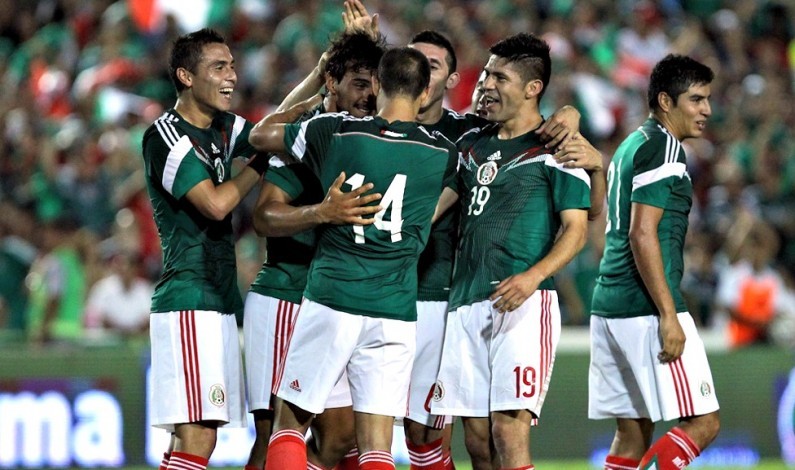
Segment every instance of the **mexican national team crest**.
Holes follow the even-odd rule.
[[[209,398],[211,403],[216,406],[220,407],[225,404],[225,391],[223,385],[219,384],[215,384],[210,387],[209,394]]]
[[[218,181],[218,183],[222,183],[224,180],[225,174],[225,170],[222,159],[220,157],[216,157],[214,161],[214,167]]]
[[[710,396],[712,392],[710,384],[706,381],[702,381],[700,385],[700,391],[703,397],[708,397]]]
[[[487,185],[494,181],[498,172],[498,164],[494,161],[488,161],[479,166],[477,173],[477,180],[479,184],[483,185]]]
[[[437,381],[434,388],[432,400],[436,402],[439,402],[444,396],[445,392],[442,381]]]

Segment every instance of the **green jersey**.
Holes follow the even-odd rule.
[[[308,271],[315,249],[316,239],[315,228],[287,237],[267,237],[267,258],[251,286],[250,290],[259,294],[295,303],[300,303],[305,289]],[[279,157],[273,156],[270,161],[270,167],[264,178],[285,192],[291,199],[290,204],[297,207],[314,204],[321,202],[325,196],[318,179],[305,164],[298,162],[286,163]],[[302,122],[326,112],[322,104],[301,116],[296,122]]]
[[[418,273],[419,278],[418,301],[448,301],[457,239],[458,217],[458,211],[450,209],[434,223],[426,247],[419,258]],[[474,128],[484,126],[489,122],[472,114],[462,115],[447,109],[443,109],[442,117],[437,123],[430,125],[422,124],[427,130],[439,132],[452,142],[456,142],[464,133]]]
[[[590,207],[590,179],[583,169],[568,169],[557,163],[535,133],[530,132],[516,138],[503,140],[498,138],[499,125],[492,124],[465,134],[458,143],[461,156],[459,175],[459,196],[461,216],[460,241],[451,291],[449,309],[482,301],[490,296],[499,282],[510,276],[527,270],[547,255],[554,243],[560,227],[560,212],[569,209],[586,209]],[[552,277],[541,282],[539,289],[554,289]]]
[[[242,303],[237,284],[236,265],[231,219],[231,214],[221,221],[209,220],[183,197],[197,184],[208,179],[217,186],[231,178],[231,162],[234,157],[252,157],[256,152],[247,141],[252,125],[241,117],[230,113],[219,113],[207,129],[198,128],[185,121],[174,109],[167,111],[146,130],[143,139],[143,154],[147,187],[160,237],[163,254],[163,272],[156,286],[152,301],[152,313],[185,310],[206,310],[232,314],[242,312]]]
[[[680,142],[653,118],[649,118],[644,124],[626,138],[616,151],[608,170],[608,223],[606,231],[605,247],[593,296],[592,313],[597,316],[620,318],[659,314],[642,280],[635,263],[629,240],[631,205],[637,203],[662,208],[664,212],[657,228],[666,279],[678,312],[688,311],[679,289],[683,273],[683,247],[688,224],[688,216],[692,202],[692,183],[686,168],[686,156]]]
[[[457,153],[453,144],[439,134],[432,134],[414,122],[389,122],[377,116],[359,119],[343,114],[325,114],[301,123],[286,125],[284,145],[297,158],[301,159],[319,177],[324,194],[342,170],[347,174],[346,190],[352,190],[367,182],[374,183],[374,191],[384,195],[378,203],[383,209],[374,215],[375,223],[367,226],[335,225],[324,226],[320,229],[317,247],[308,276],[304,297],[339,311],[355,314],[411,321],[416,320],[417,282],[417,261],[430,233],[431,219],[443,187],[450,184],[455,175]]]

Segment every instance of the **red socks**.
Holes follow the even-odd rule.
[[[359,470],[395,470],[394,460],[390,452],[386,451],[370,451],[359,455]]]
[[[445,449],[444,451],[443,449],[443,459],[444,469],[447,470],[455,470],[455,465],[452,458],[451,452],[449,449]]]
[[[354,446],[333,469],[336,470],[359,470],[359,463],[358,459],[359,455],[358,448]]]
[[[167,469],[170,470],[205,470],[208,464],[208,459],[198,456],[181,452],[173,451],[169,459]]]
[[[700,449],[684,431],[679,428],[675,427],[654,443],[642,458],[638,468],[642,469],[653,468],[660,470],[679,470],[685,467],[693,461],[700,453]]]
[[[604,467],[605,470],[636,470],[641,461],[632,459],[608,455],[605,460]]]
[[[254,466],[250,465],[246,465],[244,468],[244,470],[262,470],[264,469]]]
[[[164,452],[163,457],[160,464],[158,468],[158,470],[167,470],[171,454],[170,452]]]
[[[307,466],[306,445],[303,434],[294,430],[282,430],[272,434],[269,444],[265,470],[306,470]]]
[[[411,470],[445,470],[442,446],[442,439],[440,438],[430,443],[422,445],[416,445],[407,440],[406,442],[408,450]]]

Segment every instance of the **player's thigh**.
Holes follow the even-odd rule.
[[[310,300],[304,299],[290,339],[282,371],[275,388],[279,397],[311,413],[321,413],[335,385],[340,380],[356,346],[356,341],[362,328],[363,317],[340,312]]]
[[[412,366],[408,413],[406,417],[414,422],[437,429],[441,429],[451,421],[450,417],[432,415],[431,410],[431,404],[435,397],[438,401],[439,395],[436,391],[436,384],[442,353],[447,313],[447,302],[440,302],[417,302],[417,345],[415,357]]]
[[[381,318],[363,317],[363,327],[347,368],[353,403],[353,407],[355,412],[397,417],[403,417],[406,412],[408,394],[411,377],[411,369],[416,347],[416,322]]]
[[[552,290],[537,290],[519,307],[510,313],[494,315],[494,326],[491,355],[491,394],[490,411],[528,410],[537,417],[539,416],[550,384],[561,327],[557,293]]]
[[[244,310],[244,354],[246,369],[246,381],[250,411],[271,409],[271,398],[275,381],[286,352],[290,334],[299,310],[299,305],[291,302],[263,295],[251,291],[247,294]]]
[[[172,430],[175,423],[186,423],[202,421],[217,421],[235,426],[245,426],[243,374],[237,326],[234,315],[208,311],[195,311],[190,310],[152,314],[150,333],[152,353],[152,396],[154,412],[153,424]]]
[[[489,391],[491,378],[490,363],[490,353],[494,316],[491,306],[492,302],[487,300],[470,305],[461,306],[448,313],[439,372],[437,378],[436,396],[431,404],[432,413],[438,415],[489,417]]]

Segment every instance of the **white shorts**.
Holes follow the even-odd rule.
[[[287,353],[284,369],[277,385],[277,396],[307,411],[318,414],[322,412],[333,388],[347,369],[354,411],[388,416],[403,417],[406,411],[410,376],[410,368],[414,355],[416,339],[416,323],[356,315],[340,312],[304,298]]]
[[[440,398],[431,405],[432,413],[472,417],[488,417],[490,412],[527,409],[539,418],[549,384],[560,334],[560,314],[556,292],[552,290],[538,290],[513,312],[502,314],[492,308],[493,302],[489,300],[458,308],[448,314],[442,359],[438,379]]]
[[[437,377],[441,360],[447,313],[447,302],[441,301],[424,301],[417,303],[417,322],[416,355],[412,366],[408,412],[406,417],[415,422],[437,429],[441,429],[452,422],[452,416],[439,416],[431,414],[431,400],[438,400],[439,395],[435,393]]]
[[[648,418],[654,421],[676,419],[682,417],[703,415],[719,409],[711,373],[704,346],[690,314],[686,312],[677,315],[686,337],[684,352],[680,358],[671,363],[663,364],[656,358],[661,349],[659,334],[659,317],[655,315],[627,318],[610,319],[591,315],[591,359],[589,373],[589,419],[619,418]]]
[[[272,409],[271,396],[275,393],[274,386],[283,364],[289,340],[301,305],[249,291],[246,297],[244,315],[244,338],[246,378],[249,411]],[[337,408],[351,405],[350,391],[346,377],[342,377],[333,390],[326,405],[327,408]]]
[[[242,366],[238,332],[235,316],[211,311],[190,311],[183,311],[151,314],[150,319],[152,395],[149,400],[153,407],[152,425],[172,432],[175,424],[203,421],[220,421],[234,427],[245,427],[246,423]]]

